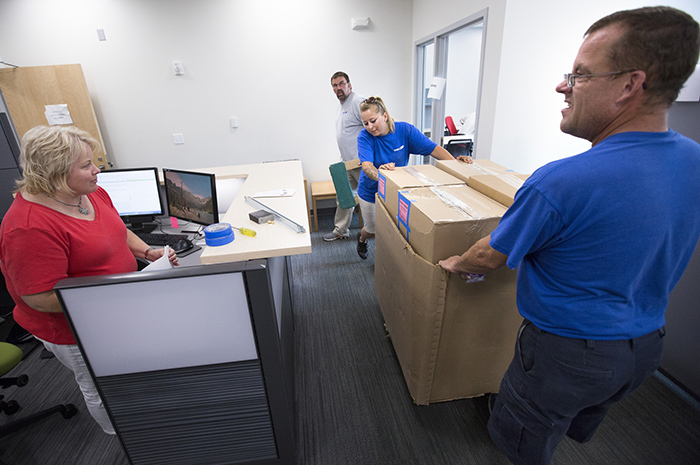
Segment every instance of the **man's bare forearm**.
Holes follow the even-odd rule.
[[[508,256],[490,247],[490,234],[476,243],[462,255],[456,255],[440,261],[439,265],[449,272],[458,273],[468,273],[481,274],[505,266]]]

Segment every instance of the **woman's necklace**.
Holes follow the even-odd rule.
[[[89,215],[89,211],[87,207],[82,206],[82,194],[80,197],[79,203],[74,205],[75,204],[70,204],[62,201],[56,198],[57,197],[52,197],[47,194],[48,197],[66,206],[73,207],[77,207],[80,214],[87,215]]]

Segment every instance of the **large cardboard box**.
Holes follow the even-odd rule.
[[[429,188],[416,188],[399,191],[399,201],[398,226],[403,236],[423,259],[434,264],[453,255],[458,255],[464,252],[479,239],[488,235],[495,229],[506,210],[504,206],[471,188],[464,185],[456,186],[440,186]]]
[[[440,160],[436,161],[436,167],[450,174],[467,183],[472,176],[481,175],[490,175],[519,174],[514,171],[507,168],[490,160],[484,159],[477,159],[471,164],[469,164],[455,160]]]
[[[385,322],[409,391],[416,404],[423,405],[435,402],[474,397],[498,391],[501,380],[513,356],[517,332],[522,319],[516,311],[516,271],[504,268],[487,273],[483,281],[467,284],[456,275],[448,273],[438,266],[420,257],[402,236],[381,202],[376,204],[375,290]]]
[[[432,165],[418,165],[414,166],[399,167],[394,170],[379,170],[378,191],[378,196],[383,202],[394,222],[397,222],[396,217],[398,213],[398,191],[409,188],[428,186],[451,185],[465,185],[465,182]],[[466,164],[463,161],[458,163]]]
[[[520,174],[505,174],[501,175],[479,175],[471,176],[467,183],[470,187],[478,191],[504,205],[510,207],[514,201],[515,194],[529,176]]]

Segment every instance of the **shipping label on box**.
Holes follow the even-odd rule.
[[[411,232],[408,225],[409,222],[410,206],[410,200],[406,198],[407,197],[402,194],[408,191],[398,191],[398,213],[397,218],[399,223],[403,224],[407,231]]]
[[[410,394],[416,404],[425,405],[430,403],[472,397],[498,391],[501,379],[512,358],[518,328],[522,320],[516,309],[516,272],[505,267],[486,274],[484,281],[467,284],[456,274],[447,273],[440,266],[422,259],[402,236],[383,204],[378,201],[376,209],[375,290],[385,323]]]
[[[379,197],[382,201],[386,201],[386,177],[383,172],[384,170],[379,170],[378,173],[378,191],[377,193]]]
[[[454,255],[460,255],[480,239],[491,233],[495,228],[506,210],[504,206],[467,186],[459,185],[457,186],[439,186],[428,188],[415,188],[399,192],[399,205],[398,226],[403,236],[420,256],[429,262],[434,263]]]
[[[464,181],[461,180],[432,165],[419,165],[415,166],[400,167],[393,170],[380,170],[380,178],[383,178],[384,185],[380,187],[380,198],[384,203],[391,216],[395,222],[398,214],[398,192],[410,188],[449,185],[465,185]],[[458,163],[466,164],[463,161]]]
[[[529,176],[530,175],[512,174],[505,174],[501,175],[476,175],[469,178],[467,184],[474,189],[504,205],[510,207],[514,201],[515,194]]]

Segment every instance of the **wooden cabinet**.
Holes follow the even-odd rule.
[[[15,181],[21,178],[19,166],[19,148],[8,117],[4,110],[1,98],[0,101],[0,221],[9,208],[13,200],[13,193],[15,186]]]
[[[40,125],[49,125],[46,116],[46,105],[67,105],[72,120],[72,124],[88,132],[101,143],[102,148],[94,151],[93,162],[101,169],[108,169],[109,159],[105,151],[104,144],[87,87],[81,65],[77,64],[10,68],[0,69],[0,86],[17,132],[20,138],[32,127]]]

